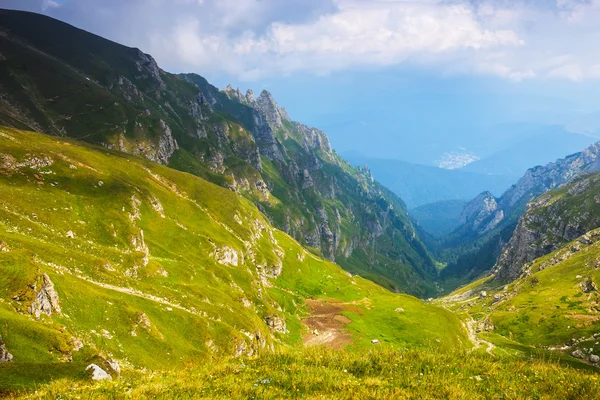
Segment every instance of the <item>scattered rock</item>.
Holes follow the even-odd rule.
[[[479,298],[482,299],[487,297],[487,292],[485,291],[481,291],[479,295]]]
[[[396,312],[404,312],[405,310],[403,308],[399,307],[400,308],[396,308],[395,311]]]
[[[379,340],[378,339],[375,339],[371,340],[371,343],[374,344],[378,344],[379,342]]]
[[[317,329],[314,329],[312,333],[313,335],[318,336],[319,336],[320,333],[319,332]]]
[[[500,301],[504,298],[504,295],[502,294],[495,294],[493,298],[492,304],[494,304]]]
[[[600,356],[593,354],[591,354],[589,358],[589,360],[590,362],[595,364],[599,362],[600,362]]]
[[[95,364],[91,364],[84,370],[87,371],[91,371],[91,378],[96,381],[106,380],[110,380],[113,378],[107,372],[97,365]]]
[[[66,233],[66,237],[69,238],[73,239],[75,237],[74,233],[70,230]]]

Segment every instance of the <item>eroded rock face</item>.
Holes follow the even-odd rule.
[[[42,313],[50,316],[54,313],[60,313],[61,309],[59,303],[59,298],[58,294],[55,290],[54,285],[47,274],[44,273],[41,278],[34,286],[34,290],[36,293],[34,301],[29,307],[28,311],[38,319],[39,319]],[[39,289],[36,287],[39,285]]]

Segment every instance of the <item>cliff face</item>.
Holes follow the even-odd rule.
[[[526,212],[520,219],[516,229],[510,240],[503,250],[496,266],[496,279],[511,281],[520,276],[526,264],[540,257],[550,253],[590,231],[600,227],[600,173],[578,177],[569,184],[557,190],[551,191],[541,196],[529,204]]]
[[[269,92],[263,90],[256,99],[251,89],[244,94],[230,86],[221,91],[196,74],[173,75],[161,70],[152,57],[138,50],[119,45],[50,18],[27,13],[0,11],[0,45],[5,59],[0,64],[0,84],[4,93],[0,101],[0,124],[74,138],[132,154],[194,174],[245,196],[256,204],[274,225],[353,272],[364,275],[394,290],[403,290],[422,296],[433,294],[434,263],[415,233],[402,201],[374,181],[368,169],[354,169],[333,151],[326,134],[320,130],[292,121],[284,108],[280,107]]]

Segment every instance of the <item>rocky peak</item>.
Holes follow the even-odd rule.
[[[266,116],[268,122],[275,128],[279,128],[283,126],[282,120],[290,120],[289,116],[285,110],[285,109],[279,107],[271,93],[265,90],[263,90],[259,96],[253,104],[254,108],[255,108]]]
[[[135,64],[138,71],[142,74],[139,78],[151,78],[156,82],[158,91],[162,91],[166,90],[166,85],[162,79],[160,75],[161,71],[153,57],[149,55],[144,53],[138,49],[134,49],[136,50]]]
[[[460,218],[460,224],[463,225],[468,224],[471,229],[480,233],[484,233],[496,227],[504,218],[504,212],[500,209],[496,198],[488,191],[481,193],[474,199],[465,205]]]
[[[248,89],[246,93],[246,99],[248,103],[253,103],[254,101],[254,93],[252,89]]]

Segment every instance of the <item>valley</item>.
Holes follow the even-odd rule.
[[[509,398],[599,398],[600,330],[600,142],[551,163],[527,169],[520,178],[485,174],[485,158],[453,171],[387,160],[345,159],[333,149],[325,132],[293,120],[268,90],[243,92],[230,85],[220,90],[195,73],[173,74],[161,69],[152,56],[39,14],[0,9],[0,391],[5,398],[390,398]]]

